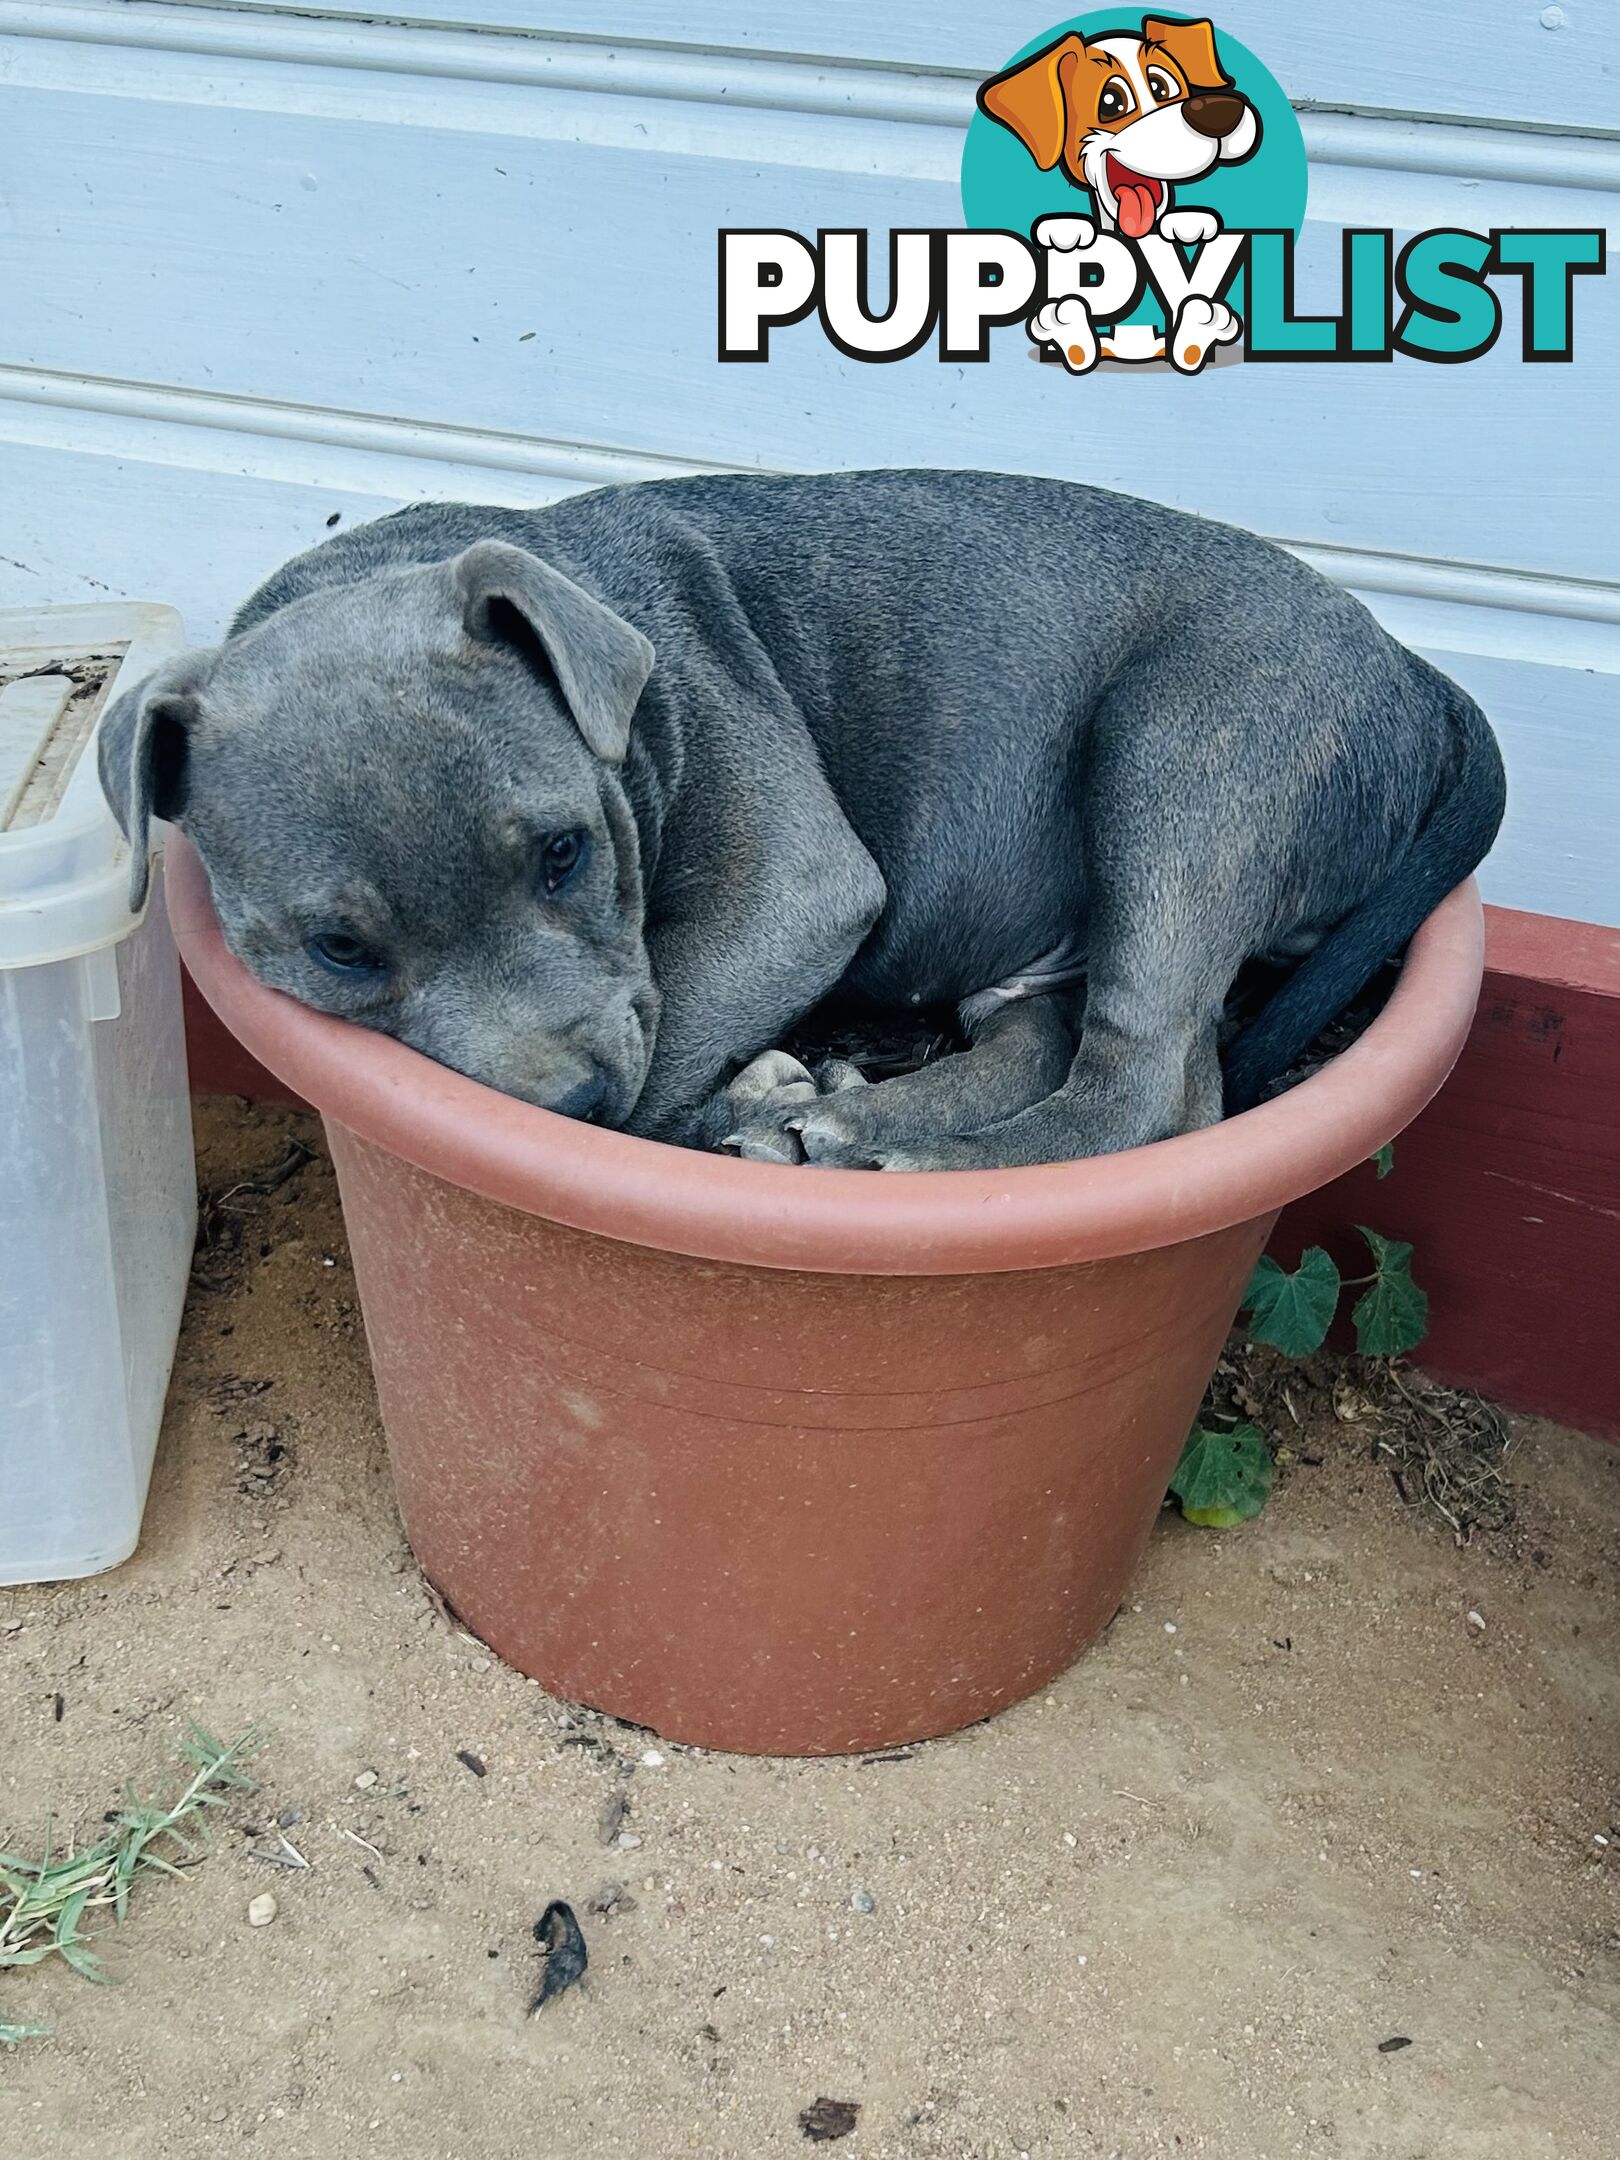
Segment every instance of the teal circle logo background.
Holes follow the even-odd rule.
[[[1212,209],[1228,230],[1290,229],[1297,238],[1303,223],[1308,183],[1305,148],[1298,120],[1281,86],[1252,52],[1215,23],[1215,41],[1222,67],[1259,113],[1262,132],[1258,149],[1246,162],[1217,166],[1203,178],[1175,185],[1175,204]],[[964,217],[968,227],[1005,229],[1027,236],[1036,220],[1047,215],[1093,215],[1091,192],[1070,182],[1060,167],[1042,173],[1019,138],[975,107],[964,147],[961,178]],[[1163,10],[1126,7],[1088,12],[1057,23],[1008,58],[1008,68],[1072,32],[1091,39],[1115,33],[1138,33],[1146,16],[1177,20]]]

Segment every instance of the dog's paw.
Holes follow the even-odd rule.
[[[824,1098],[794,1121],[805,1162],[820,1168],[871,1169],[881,1167],[882,1147],[872,1119],[864,1110],[859,1096]]]
[[[961,1166],[952,1157],[956,1142],[890,1141],[874,1136],[870,1129],[857,1125],[850,1129],[841,1121],[816,1112],[800,1133],[807,1163],[817,1168],[874,1171],[922,1170]]]
[[[1170,346],[1171,363],[1181,372],[1190,374],[1200,371],[1208,362],[1218,346],[1235,340],[1241,333],[1241,321],[1225,303],[1194,294],[1187,297],[1178,313]]]
[[[1068,252],[1091,247],[1097,236],[1097,228],[1093,222],[1081,216],[1055,215],[1036,220],[1033,230],[1033,238],[1038,246],[1061,252]]]
[[[730,1124],[718,1147],[747,1159],[797,1163],[804,1159],[787,1121],[793,1113],[817,1098],[817,1083],[807,1067],[787,1052],[775,1049],[760,1054],[738,1073],[723,1092]]]
[[[1028,331],[1035,343],[1055,347],[1070,373],[1083,374],[1095,367],[1098,357],[1098,346],[1095,328],[1084,298],[1072,295],[1042,304],[1029,320]]]
[[[761,1053],[735,1075],[725,1090],[727,1100],[741,1109],[754,1106],[786,1088],[799,1088],[808,1097],[817,1093],[816,1081],[810,1071],[799,1059],[780,1049],[772,1049]]]
[[[802,1127],[819,1103],[866,1087],[865,1078],[853,1063],[837,1058],[827,1060],[813,1073],[791,1054],[775,1049],[756,1058],[733,1079],[725,1093],[732,1115],[731,1128],[720,1142],[721,1149],[751,1160],[798,1164],[812,1158],[801,1140]]]
[[[1206,209],[1185,208],[1168,211],[1159,219],[1157,230],[1163,236],[1180,245],[1198,245],[1216,237],[1221,230],[1221,221],[1215,213]]]
[[[816,1067],[814,1075],[819,1094],[829,1096],[865,1088],[869,1084],[864,1073],[853,1061],[831,1056]]]

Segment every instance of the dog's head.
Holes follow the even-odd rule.
[[[1169,203],[1171,184],[1203,176],[1221,162],[1238,162],[1252,154],[1260,139],[1259,114],[1235,88],[1220,62],[1210,21],[1173,21],[1149,16],[1140,30],[1087,39],[1072,33],[981,85],[977,102],[988,116],[1018,136],[1042,171],[1060,166],[1074,184],[1090,189],[1102,220],[1133,239],[1147,235]]]
[[[100,731],[102,785],[134,849],[133,902],[144,900],[149,819],[172,819],[199,848],[227,944],[259,978],[307,1004],[400,1038],[433,1059],[503,1091],[568,1114],[622,1124],[646,1079],[658,1008],[645,946],[639,840],[621,776],[632,715],[654,661],[647,639],[569,579],[521,548],[486,540],[451,561],[304,596],[219,648],[183,657],[116,701]]]

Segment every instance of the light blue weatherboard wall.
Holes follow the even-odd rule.
[[[996,0],[394,0],[337,0],[298,8],[0,0],[0,605],[121,593],[174,600],[203,637],[262,573],[327,530],[425,494],[536,502],[582,485],[704,467],[970,462],[1087,478],[1251,525],[1299,548],[1475,691],[1499,723],[1512,765],[1512,822],[1486,879],[1491,897],[1514,906],[1620,923],[1620,271],[1580,282],[1574,364],[1524,367],[1513,318],[1493,354],[1465,367],[1230,367],[1200,379],[1065,377],[1004,332],[986,368],[852,364],[807,325],[781,336],[769,367],[721,367],[713,358],[717,227],[956,223],[960,145],[976,82],[1067,9]],[[1337,226],[1611,225],[1620,181],[1620,9],[1612,1],[1228,0],[1215,20],[1263,57],[1301,111],[1312,167],[1304,259],[1338,264]]]

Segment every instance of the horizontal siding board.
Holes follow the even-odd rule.
[[[11,211],[0,233],[0,361],[16,366],[195,387],[302,405],[357,410],[747,465],[956,461],[1049,470],[1126,488],[1146,484],[1187,506],[1293,538],[1441,556],[1487,553],[1493,537],[1519,568],[1589,576],[1613,574],[1608,470],[1591,459],[1556,493],[1572,440],[1613,440],[1620,278],[1582,281],[1578,301],[1583,366],[1524,374],[1511,330],[1491,356],[1463,370],[1425,367],[1221,369],[1192,384],[1097,377],[1077,384],[1004,338],[988,367],[941,368],[929,355],[886,369],[847,361],[807,323],[781,336],[769,368],[722,367],[713,357],[715,229],[722,223],[951,223],[954,149],[943,130],[799,117],[795,135],[747,116],[625,98],[460,85],[437,103],[440,121],[389,116],[399,86],[307,69],[271,70],[294,108],[224,96],[218,75],[176,73],[142,56],[144,96],[16,85],[0,93],[0,180]],[[1429,174],[1406,177],[1415,216],[1482,214],[1526,190]],[[1390,175],[1344,166],[1321,183],[1342,214],[1359,198],[1375,217],[1399,208],[1402,187]],[[1580,190],[1543,190],[1568,217],[1593,207]],[[1312,225],[1309,255],[1337,261],[1336,237]],[[1193,414],[1197,456],[1164,453],[1165,435],[1184,441]],[[1288,444],[1286,457],[1255,458],[1260,438]],[[340,110],[301,108],[340,95]]]
[[[1608,0],[1568,0],[1548,11],[1534,0],[1368,0],[1305,6],[1298,0],[1225,0],[1214,20],[1258,55],[1296,101],[1377,111],[1497,119],[1558,130],[1620,128],[1620,11]],[[524,33],[562,33],[598,42],[617,40],[726,49],[748,54],[848,58],[882,66],[985,75],[1047,26],[1079,11],[1052,3],[1046,16],[1023,0],[821,0],[703,0],[701,7],[677,7],[665,0],[431,0],[424,7],[405,0],[327,0],[323,7],[285,12],[361,19],[383,13],[390,19]]]

